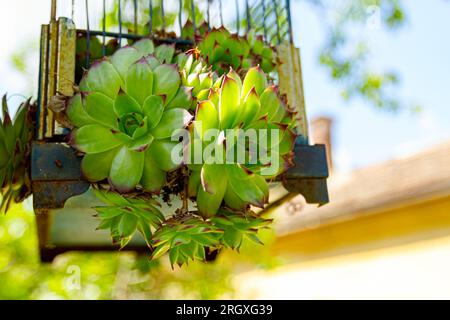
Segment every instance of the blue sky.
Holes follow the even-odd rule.
[[[407,112],[392,113],[376,110],[363,101],[357,100],[347,103],[340,98],[339,88],[329,80],[326,74],[317,62],[317,53],[323,39],[321,23],[306,4],[299,4],[293,1],[294,30],[299,32],[295,33],[295,43],[301,47],[307,109],[310,118],[322,115],[331,116],[334,120],[334,158],[338,169],[347,170],[372,164],[389,159],[403,157],[440,143],[450,138],[450,39],[448,35],[450,28],[450,3],[442,0],[420,1],[403,1],[408,18],[404,27],[397,31],[390,33],[382,29],[366,31],[373,49],[371,66],[384,70],[396,69],[402,78],[397,93],[406,100],[419,103],[423,108],[422,112],[414,114]]]
[[[408,18],[406,25],[398,31],[391,33],[382,29],[366,31],[373,51],[371,66],[376,68],[397,70],[401,76],[401,84],[398,88],[398,94],[407,101],[416,102],[423,106],[423,111],[415,114],[408,112],[393,113],[376,110],[361,100],[354,100],[349,103],[342,100],[337,85],[330,81],[325,71],[317,62],[317,54],[323,39],[321,22],[305,3],[292,0],[292,14],[294,21],[295,43],[301,47],[307,109],[310,118],[322,115],[330,116],[334,119],[333,144],[335,166],[343,171],[376,163],[393,158],[403,157],[443,142],[450,139],[450,59],[450,38],[448,34],[450,27],[450,2],[442,0],[420,1],[403,0]],[[42,1],[17,0],[8,4],[9,10],[0,10],[0,29],[9,31],[3,38],[0,49],[0,92],[29,94],[26,89],[30,85],[23,78],[13,71],[9,65],[10,54],[31,41],[38,43],[40,24],[48,22],[50,0]],[[37,46],[28,48],[32,53],[28,60],[32,73],[30,80],[35,82],[38,63]],[[12,104],[20,100],[20,96],[12,99]]]

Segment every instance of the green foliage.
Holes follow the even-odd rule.
[[[210,138],[204,133],[209,129],[216,129],[217,133],[222,132],[225,143],[220,143],[220,136],[214,137],[216,144],[215,151],[211,153],[211,159],[203,159],[201,165],[190,165],[192,171],[189,184],[189,195],[196,198],[200,215],[210,217],[216,214],[223,202],[232,209],[245,211],[250,204],[261,208],[267,203],[269,190],[266,180],[277,176],[283,172],[289,164],[295,137],[294,133],[290,130],[291,119],[284,104],[278,96],[276,87],[267,85],[267,79],[264,73],[258,66],[250,69],[243,80],[232,70],[217,81],[211,91],[208,99],[199,103],[196,113],[189,150],[194,154],[198,145],[207,145]],[[271,160],[264,158],[261,153],[255,154],[255,150],[242,144],[246,141],[244,129],[247,133],[252,130],[256,135],[253,140],[258,142],[258,148],[262,148],[263,134],[266,134],[268,139],[275,133],[279,143],[267,143],[267,155]],[[237,157],[238,153],[246,154],[243,160]]]
[[[209,32],[206,23],[201,24],[194,35],[192,23],[189,19],[184,26],[182,32],[182,36],[195,41],[198,47],[200,56],[211,66],[213,71],[217,72],[220,76],[224,74],[232,68],[240,74],[244,74],[249,68],[259,66],[267,73],[272,72],[279,63],[275,56],[275,48],[270,46],[265,43],[261,35],[257,35],[254,29],[248,32],[245,37],[237,34],[232,34],[224,27],[214,28]]]
[[[396,110],[408,106],[397,97],[395,89],[399,82],[399,77],[395,71],[375,71],[370,68],[371,53],[367,38],[371,28],[380,28],[384,26],[392,30],[402,26],[405,20],[405,15],[400,0],[359,1],[347,0],[331,5],[321,0],[317,1],[308,1],[317,9],[320,15],[326,15],[325,10],[336,13],[337,19],[330,19],[331,23],[327,25],[327,35],[319,55],[319,61],[326,68],[329,75],[342,89],[342,95],[344,99],[361,98],[378,108],[388,110]],[[357,33],[355,30],[364,30]]]
[[[164,218],[158,207],[161,205],[156,201],[152,199],[145,199],[141,197],[126,198],[116,193],[103,190],[94,190],[97,197],[109,206],[99,206],[94,208],[97,212],[101,222],[97,229],[109,229],[114,243],[118,243],[122,249],[132,238],[136,231],[140,232],[146,241],[148,246],[151,247],[152,241],[152,232],[151,228],[155,229],[161,226]]]
[[[166,221],[163,225],[154,235],[153,240],[154,250],[152,254],[152,259],[156,259],[168,252],[170,261],[172,267],[176,264],[180,266],[189,263],[189,260],[193,260],[205,261],[205,248],[216,248],[220,245],[216,235],[223,231],[213,224],[198,217],[189,215],[182,217],[175,217]]]
[[[88,180],[95,182],[108,178],[112,186],[120,192],[130,192],[138,185],[150,192],[159,192],[166,182],[166,172],[175,169],[178,165],[170,161],[170,152],[174,143],[169,139],[175,130],[181,129],[189,123],[192,117],[186,110],[191,106],[190,92],[182,85],[178,69],[174,65],[170,65],[173,59],[175,50],[173,46],[161,45],[155,48],[151,40],[143,39],[130,46],[118,50],[110,57],[96,62],[83,77],[80,84],[80,92],[70,99],[66,112],[70,121],[76,129],[72,134],[71,145],[87,155],[82,160],[82,172]]]
[[[209,94],[209,90],[213,84],[217,79],[216,73],[211,71],[211,67],[200,57],[200,52],[196,49],[192,49],[184,53],[179,53],[177,62],[181,70],[182,84],[189,89],[193,99],[191,109],[195,110],[196,106],[199,101],[206,100]]]
[[[7,96],[4,95],[2,101],[2,122],[0,119],[0,213],[6,212],[10,206],[12,201],[19,203],[31,194],[31,183],[29,175],[31,147],[30,144],[32,138],[33,122],[33,114],[34,106],[28,100],[21,104],[18,109],[13,120],[9,113],[7,102]]]
[[[260,229],[268,227],[273,221],[270,219],[266,219],[255,213],[250,211],[245,213],[233,211],[225,209],[220,209],[218,214],[211,218],[211,220],[215,225],[223,230],[221,237],[221,243],[226,247],[239,251],[239,250],[245,238],[257,244],[263,244],[257,234]]]

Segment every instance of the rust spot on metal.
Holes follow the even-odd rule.
[[[62,162],[58,159],[54,161],[55,165],[59,168],[62,168],[63,167]]]

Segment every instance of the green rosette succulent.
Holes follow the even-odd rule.
[[[180,218],[174,218],[166,220],[162,226],[153,234],[153,244],[154,250],[152,254],[152,259],[156,259],[168,252],[170,261],[172,267],[176,264],[180,266],[184,264],[188,264],[189,260],[196,261],[194,260],[205,261],[205,248],[216,248],[220,246],[220,235],[223,231],[212,223],[196,216],[187,216]]]
[[[264,72],[269,73],[273,71],[278,63],[275,54],[275,49],[265,43],[262,36],[256,35],[253,29],[245,36],[241,36],[237,34],[232,34],[224,27],[215,28],[210,31],[203,34],[198,34],[198,48],[201,52],[201,56],[212,66],[212,70],[221,75],[229,71],[230,66],[239,73],[247,71],[250,67],[260,66]],[[186,31],[187,35],[191,33]]]
[[[271,219],[266,219],[255,213],[250,211],[248,212],[237,212],[227,209],[220,209],[216,216],[214,216],[209,220],[217,227],[224,231],[218,235],[221,244],[226,247],[239,251],[239,250],[245,238],[257,244],[263,244],[258,235],[258,231],[267,227],[274,221]]]
[[[239,70],[243,68],[247,68],[251,66],[250,62],[248,58],[250,51],[250,47],[246,39],[236,34],[231,34],[226,28],[222,27],[217,29],[213,29],[209,32],[206,35],[198,44],[198,48],[206,60],[219,75],[226,73],[231,67],[236,70]]]
[[[275,86],[269,86],[264,72],[257,66],[248,71],[243,81],[233,70],[219,79],[210,90],[208,100],[201,101],[196,110],[196,117],[191,129],[192,133],[187,157],[191,171],[188,190],[189,196],[196,199],[199,213],[204,217],[214,216],[223,204],[232,209],[244,211],[251,205],[262,207],[268,202],[269,190],[267,180],[276,177],[286,170],[291,161],[295,135],[290,129],[291,119],[283,102],[279,97]],[[254,140],[253,149],[250,148],[250,141],[244,136],[249,132],[254,134]],[[196,159],[199,148],[204,149],[200,164]],[[209,156],[205,150],[213,145],[214,149]],[[208,132],[218,132],[214,137],[208,136]],[[239,159],[239,150],[245,155]],[[235,139],[243,135],[245,140]]]
[[[209,90],[217,79],[216,73],[212,72],[211,69],[200,56],[200,52],[196,49],[192,49],[184,53],[178,54],[178,64],[181,70],[182,81],[183,85],[192,89],[191,93],[193,98],[192,105],[192,109],[195,109],[198,101],[206,100],[209,94]]]
[[[66,112],[68,118],[75,128],[72,132],[70,144],[84,154],[81,166],[83,175],[90,181],[95,182],[108,179],[112,187],[119,192],[130,192],[138,186],[149,192],[159,192],[166,182],[166,172],[176,169],[180,164],[172,162],[171,152],[176,143],[171,141],[171,136],[175,131],[184,127],[193,119],[187,110],[191,104],[191,96],[189,90],[181,84],[181,78],[177,65],[171,64],[175,50],[173,46],[162,45],[155,48],[151,40],[145,39],[137,42],[132,46],[127,46],[118,50],[111,56],[95,62],[83,77],[80,84],[80,92],[70,99]]]
[[[31,194],[31,183],[29,174],[30,166],[30,161],[29,157],[31,152],[30,143],[32,139],[33,125],[32,117],[33,107],[29,99],[20,105],[13,119],[11,117],[8,108],[6,95],[4,95],[2,101],[2,119],[0,119],[0,213],[7,212],[12,201],[18,203],[22,201]]]

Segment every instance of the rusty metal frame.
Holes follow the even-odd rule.
[[[297,136],[295,148],[295,166],[289,169],[283,180],[283,185],[289,192],[302,194],[307,202],[323,205],[329,202],[327,183],[327,179],[329,175],[325,145],[309,145],[309,137],[308,120],[306,112],[300,52],[299,48],[295,47],[291,39],[291,43],[282,43],[277,46],[278,57],[282,63],[278,68],[279,84],[280,93],[286,95],[289,104],[294,110],[297,122],[296,130]]]

